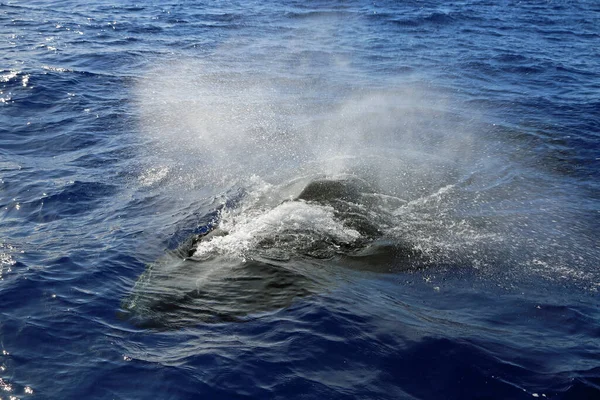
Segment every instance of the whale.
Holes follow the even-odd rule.
[[[409,246],[385,239],[385,219],[379,211],[377,191],[369,182],[356,177],[311,179],[300,190],[271,208],[251,208],[232,213],[234,217],[228,216],[229,208],[214,210],[209,223],[147,267],[135,284],[130,295],[123,301],[120,314],[138,326],[158,329],[175,328],[201,323],[245,321],[264,314],[286,308],[299,299],[320,292],[335,284],[343,268],[389,273],[400,257],[418,259],[418,253]],[[236,208],[244,202],[243,195],[235,201]],[[229,249],[243,249],[240,254]]]

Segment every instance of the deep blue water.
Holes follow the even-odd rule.
[[[139,2],[92,0],[87,2],[12,1],[0,5],[0,399],[242,398],[515,399],[527,398],[600,399],[600,143],[600,7],[596,1],[431,1]],[[358,232],[340,225],[328,207],[293,200],[307,180],[354,175],[373,184],[379,207],[364,211],[383,233],[382,239],[362,245],[359,256],[348,258],[343,249],[357,243]],[[199,243],[196,260],[179,265],[175,253],[193,233],[204,233],[220,222],[230,234]],[[180,293],[188,284],[211,295],[192,306],[175,295],[160,308],[145,309],[130,302]],[[258,291],[250,290],[268,276],[274,279]],[[389,246],[416,257],[384,253]]]

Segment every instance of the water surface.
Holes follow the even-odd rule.
[[[600,397],[599,206],[600,8],[592,1],[351,2],[149,2],[142,4],[96,0],[85,2],[12,1],[0,3],[0,385],[2,398],[336,398],[421,399],[532,398],[579,399]],[[301,196],[306,185],[323,179],[367,182],[358,192],[340,199]],[[226,234],[193,241],[216,227]]]

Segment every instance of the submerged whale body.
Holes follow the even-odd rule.
[[[385,242],[374,206],[374,192],[368,183],[358,178],[320,179],[309,182],[298,195],[282,202],[274,208],[255,213],[248,223],[244,211],[240,222],[215,219],[199,233],[186,240],[178,249],[169,252],[148,267],[138,280],[130,297],[123,302],[123,313],[139,326],[158,328],[177,327],[203,322],[240,321],[254,315],[287,307],[297,298],[306,296],[335,283],[329,269],[340,266],[363,269],[388,271],[392,256],[400,253],[411,256],[409,248],[399,249],[398,244]],[[243,249],[242,256],[237,253],[231,254],[232,249]]]

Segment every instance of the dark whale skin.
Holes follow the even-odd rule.
[[[344,225],[359,232],[364,240],[369,241],[381,236],[383,234],[375,222],[370,219],[365,210],[372,206],[371,201],[368,195],[375,193],[368,183],[361,179],[352,177],[343,179],[323,179],[310,182],[295,199],[330,206],[334,209],[334,215],[345,224]]]
[[[388,240],[382,233],[376,205],[376,193],[367,182],[357,178],[321,179],[310,181],[295,198],[286,201],[310,203],[332,208],[335,218],[346,226],[359,232],[361,237],[349,243],[339,243],[327,237],[300,243],[295,235],[269,237],[257,243],[255,257],[242,261],[236,261],[218,256],[208,259],[196,259],[194,255],[199,243],[228,233],[220,227],[219,213],[213,213],[209,223],[192,235],[179,246],[151,264],[138,280],[130,297],[123,302],[121,315],[139,327],[155,329],[172,329],[201,323],[242,322],[254,315],[288,307],[295,299],[311,295],[327,287],[331,278],[326,271],[337,266],[364,271],[388,273],[398,268],[407,269],[420,257],[409,245]],[[202,273],[215,268],[216,275]],[[202,283],[194,284],[194,280],[200,278]],[[310,227],[306,232],[310,240]],[[219,271],[228,271],[223,276]]]

